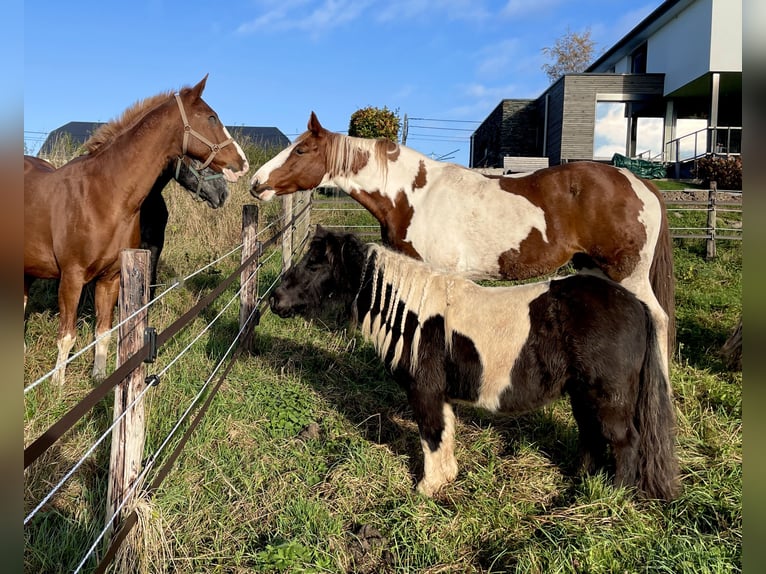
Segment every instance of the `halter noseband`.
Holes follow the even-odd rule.
[[[183,105],[182,101],[179,94],[175,93],[174,95],[176,99],[184,126],[184,131],[182,149],[182,155],[186,155],[187,149],[188,139],[190,135],[195,137],[210,148],[211,152],[207,159],[199,169],[203,169],[208,166],[218,152],[224,147],[234,142],[232,137],[218,144],[212,143],[204,136],[192,128],[188,121]]]
[[[201,193],[203,182],[210,181],[220,178],[223,178],[223,173],[216,173],[206,176],[202,175],[201,171],[205,167],[195,167],[195,163],[199,166],[199,161],[189,157],[190,162],[188,168],[194,176],[197,182],[196,188],[193,194],[194,199],[197,201],[203,201],[204,199]],[[184,155],[182,155],[177,157],[177,162],[175,172],[175,179],[178,180],[180,174],[181,164],[183,163]]]

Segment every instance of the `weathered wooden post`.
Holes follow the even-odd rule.
[[[708,202],[707,219],[708,237],[706,241],[706,260],[713,260],[716,256],[716,205],[717,185],[717,181],[710,181],[710,188],[708,191]]]
[[[294,211],[293,208],[293,194],[282,195],[282,207],[284,224],[282,238],[282,257],[283,271],[291,268],[293,244],[292,246],[293,222]]]
[[[114,529],[119,525],[122,513],[116,513],[117,509],[141,472],[145,438],[144,413],[144,402],[140,401],[132,407],[128,408],[145,386],[145,368],[143,363],[125,378],[115,389],[113,420],[123,416],[113,429],[107,496],[106,525]],[[148,323],[148,309],[136,312],[148,303],[150,282],[150,251],[141,249],[137,250],[128,249],[121,252],[121,269],[119,297],[118,301],[120,326],[118,332],[117,366],[121,365],[143,347],[145,334]]]
[[[241,237],[243,245],[241,256],[241,264],[257,252],[258,254],[253,261],[242,269],[240,279],[241,288],[240,295],[240,308],[239,325],[241,330],[256,307],[258,300],[258,276],[259,260],[262,248],[261,242],[257,240],[258,230],[258,206],[251,204],[243,205],[242,216],[242,228]],[[243,333],[242,344],[248,348],[252,340],[253,327],[257,324],[257,316]]]

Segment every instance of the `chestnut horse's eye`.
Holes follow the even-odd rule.
[[[305,153],[305,149],[301,147],[297,147],[296,149],[295,147],[295,153],[298,155],[302,155]]]
[[[210,115],[212,116],[209,116],[208,120],[210,124],[215,125],[218,123],[218,119],[214,115]]]

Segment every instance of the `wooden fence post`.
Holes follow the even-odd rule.
[[[708,202],[707,219],[708,237],[706,241],[706,260],[713,260],[716,256],[716,209],[717,181],[711,181],[708,193]]]
[[[143,363],[123,380],[115,389],[113,421],[125,413],[117,425],[113,428],[107,496],[106,525],[113,529],[119,525],[123,513],[116,513],[117,509],[141,472],[145,437],[144,416],[144,402],[140,401],[126,412],[127,407],[132,403],[145,386],[145,368]],[[150,280],[150,251],[126,249],[121,252],[121,270],[118,306],[120,326],[118,330],[117,366],[124,363],[144,345],[144,334],[148,325],[148,308],[136,314],[136,311],[148,303]]]
[[[282,195],[283,220],[284,222],[282,238],[282,258],[283,270],[287,270],[291,267],[292,259],[292,236],[294,227],[293,222],[294,213],[293,206],[293,194]]]
[[[241,330],[255,308],[258,300],[258,269],[262,246],[261,242],[257,240],[258,230],[258,206],[251,204],[243,205],[242,214],[242,230],[241,237],[243,244],[241,259],[242,263],[254,253],[259,252],[255,260],[241,271],[240,281],[241,285],[239,326]],[[253,328],[257,323],[256,316],[243,334],[242,343],[248,348],[252,339]]]

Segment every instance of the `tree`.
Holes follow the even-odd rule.
[[[566,33],[561,37],[557,39],[553,47],[544,47],[541,52],[554,62],[550,64],[543,64],[542,68],[552,83],[567,73],[576,73],[584,71],[593,58],[595,43],[591,38],[591,32],[588,28],[582,34],[574,33],[568,27]]]
[[[398,143],[399,121],[398,111],[391,111],[387,107],[379,108],[369,106],[358,110],[351,115],[348,133],[349,136],[366,138],[385,138]]]

